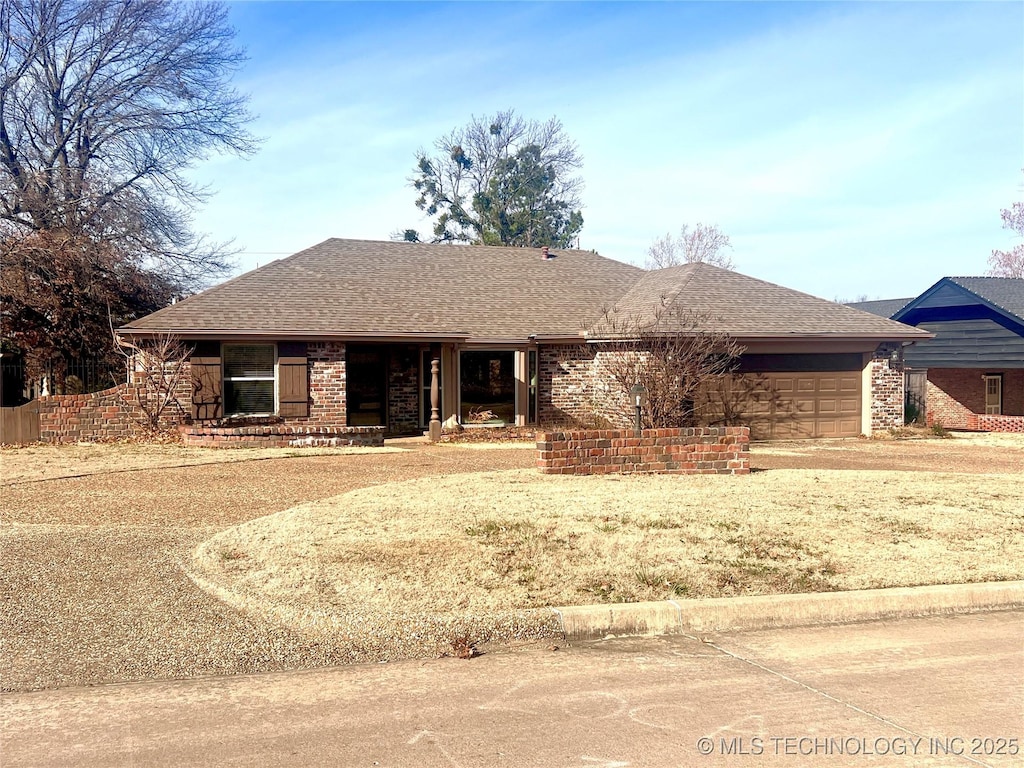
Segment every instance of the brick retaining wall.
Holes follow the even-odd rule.
[[[148,419],[138,402],[150,394],[143,388],[122,384],[109,389],[89,394],[47,396],[39,398],[40,441],[50,443],[72,443],[82,441],[97,441],[122,439],[145,431]],[[171,405],[166,410],[167,417],[162,420],[162,427],[173,427],[180,419],[181,410]]]
[[[180,427],[184,444],[193,447],[236,448],[304,447],[367,446],[380,447],[384,441],[384,427],[369,427],[321,426],[312,425],[290,426],[283,424],[252,426],[229,426],[193,425]]]
[[[540,472],[548,474],[662,473],[667,474],[748,474],[750,470],[749,453],[749,427],[702,427],[663,429],[645,429],[638,438],[634,430],[596,430],[540,433],[537,446],[538,453],[537,466]]]

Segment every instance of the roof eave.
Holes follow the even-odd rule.
[[[316,331],[281,331],[250,329],[200,329],[178,328],[133,328],[128,325],[117,329],[117,335],[139,338],[149,338],[165,335],[172,335],[180,338],[195,339],[253,339],[291,341],[343,341],[348,340],[371,341],[459,342],[465,342],[469,337],[465,332],[451,333],[421,332],[410,333],[364,332],[328,333]]]

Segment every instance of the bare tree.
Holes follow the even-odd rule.
[[[161,334],[137,344],[131,344],[121,339],[114,333],[115,346],[120,354],[124,356],[131,380],[128,389],[122,392],[122,405],[130,412],[138,412],[141,426],[148,432],[157,432],[172,422],[178,422],[190,414],[179,398],[188,383],[186,362],[195,350],[183,344],[179,338],[171,334]]]
[[[735,265],[726,250],[731,249],[730,238],[716,226],[699,223],[694,226],[683,225],[677,237],[669,233],[653,242],[648,251],[648,259],[645,265],[645,269],[658,269],[688,263],[706,263],[726,269],[733,269]]]
[[[595,324],[592,338],[600,340],[598,368],[612,383],[615,396],[609,405],[614,421],[623,424],[633,423],[634,407],[630,394],[634,386],[641,384],[647,391],[647,408],[642,417],[644,428],[691,426],[699,415],[694,411],[701,392],[727,376],[735,369],[743,347],[726,334],[712,329],[711,316],[673,307],[656,309],[652,317],[643,318],[610,310]]]
[[[993,250],[988,262],[989,266],[989,275],[999,277],[1024,278],[1024,243],[1019,243],[1008,251]],[[1024,237],[1024,203],[1015,201],[1010,208],[1001,211],[1004,229],[1008,229],[1014,232],[1019,236]]]
[[[224,249],[207,243],[191,231],[191,210],[205,199],[207,191],[185,178],[185,169],[215,152],[249,153],[255,142],[243,126],[250,120],[245,99],[230,86],[230,78],[244,57],[235,46],[225,7],[217,3],[162,0],[0,0],[0,220],[8,224],[7,237],[32,232],[57,232],[101,240],[137,266],[158,271],[166,280],[189,285],[223,273],[229,265]]]
[[[576,145],[565,133],[557,117],[543,122],[525,119],[509,109],[489,116],[473,117],[467,125],[456,129],[434,141],[434,154],[419,150],[415,175],[409,180],[419,194],[415,205],[434,219],[433,241],[523,246],[527,245],[567,247],[583,226],[580,198],[583,182],[576,174],[583,162]],[[419,241],[420,233],[409,229],[401,231],[403,239]]]

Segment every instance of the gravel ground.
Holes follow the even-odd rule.
[[[304,457],[102,474],[4,485],[0,504],[0,690],[26,690],[124,681],[290,669],[354,661],[351,649],[329,646],[236,611],[196,587],[181,569],[198,543],[233,524],[364,486],[429,476],[532,467],[535,454],[520,447],[468,450],[455,446],[413,446],[412,452]],[[1024,440],[986,445],[957,440],[941,441],[797,443],[755,447],[752,462],[757,468],[920,469],[961,472],[1020,472],[1024,466]],[[372,658],[377,649],[368,648],[365,658]]]
[[[374,484],[427,476],[525,467],[535,460],[530,450],[464,451],[454,447],[423,447],[412,452],[283,459],[118,473],[5,486],[0,501],[0,639],[0,687],[4,690],[27,690],[122,681],[290,669],[353,661],[348,649],[327,647],[237,612],[196,587],[180,568],[196,544],[227,526],[307,501]]]

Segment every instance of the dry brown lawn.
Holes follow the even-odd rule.
[[[325,455],[352,455],[368,453],[394,452],[404,450],[396,447],[374,448],[352,447],[326,448],[298,448],[220,449],[187,447],[179,444],[161,444],[139,443],[126,444],[81,442],[67,445],[39,444],[0,448],[0,473],[5,484],[12,484],[118,472],[283,458]]]
[[[746,477],[706,476],[559,477],[518,470],[418,480],[363,489],[303,505],[226,530],[198,546],[191,563],[195,577],[224,600],[299,628],[350,626],[362,611],[378,614],[476,616],[571,604],[852,589],[1024,578],[1024,495],[1019,474],[972,475],[918,472],[789,469],[755,473]]]

